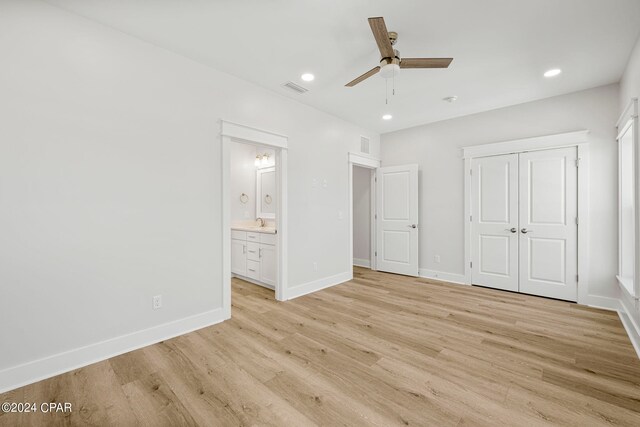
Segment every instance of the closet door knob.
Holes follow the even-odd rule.
[[[514,227],[510,229],[506,229],[505,231],[510,231],[511,233],[515,233],[517,232],[517,228],[515,227]]]
[[[526,228],[522,228],[521,231],[521,233],[526,234],[534,231],[530,230],[527,230]]]

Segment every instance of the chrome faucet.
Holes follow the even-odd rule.
[[[265,226],[265,222],[263,218],[259,217],[255,219],[257,220],[255,221],[259,221],[260,223],[260,227],[264,227]]]

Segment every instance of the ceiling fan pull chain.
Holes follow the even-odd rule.
[[[388,79],[385,79],[385,104],[388,105]]]
[[[395,73],[394,72],[392,79],[393,79],[392,86],[393,84],[392,95],[395,96]]]

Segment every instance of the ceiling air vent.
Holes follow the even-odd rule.
[[[284,83],[283,86],[292,90],[299,94],[302,94],[308,91],[308,89],[289,81],[289,82]]]
[[[361,136],[361,152],[364,153],[369,154],[370,152],[370,139],[364,136]]]

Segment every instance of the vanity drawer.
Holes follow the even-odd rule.
[[[277,239],[276,234],[265,233],[261,233],[260,236],[260,243],[265,244],[272,245],[276,245]]]
[[[231,230],[231,237],[232,239],[241,240],[247,240],[247,231]]]
[[[260,262],[251,260],[247,260],[247,277],[248,277],[255,280],[260,280]]]
[[[260,234],[262,233],[250,232],[246,232],[246,240],[250,242],[252,241],[255,242],[259,242],[260,240]]]
[[[259,248],[259,244],[260,243],[248,241],[250,242],[247,242],[247,259],[250,260],[256,261],[260,261],[260,259],[259,254],[260,256]]]

